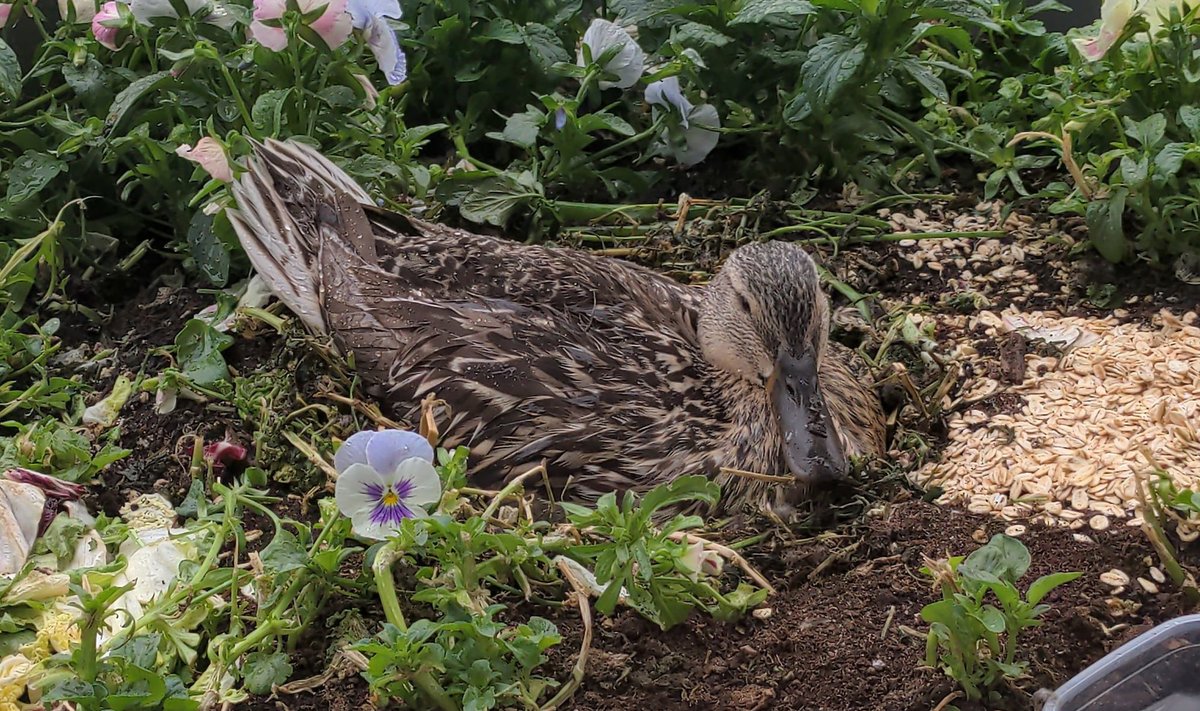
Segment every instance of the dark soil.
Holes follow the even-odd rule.
[[[925,645],[919,611],[938,596],[919,570],[925,557],[967,554],[1005,526],[993,519],[903,496],[858,523],[838,529],[839,536],[801,541],[774,538],[751,549],[750,559],[778,587],[778,594],[767,600],[770,616],[723,624],[698,616],[665,633],[630,612],[596,621],[595,639],[587,654],[587,678],[567,708],[583,711],[702,709],[847,711],[933,709],[956,692],[957,686],[940,672],[922,667]],[[1083,571],[1083,577],[1051,594],[1044,626],[1024,633],[1019,655],[1030,662],[1029,674],[987,705],[952,698],[959,709],[1027,709],[1036,690],[1056,686],[1148,626],[1188,612],[1184,599],[1165,584],[1163,594],[1148,595],[1134,585],[1117,604],[1097,576],[1113,567],[1143,577],[1154,553],[1138,530],[1119,528],[1081,536],[1072,531],[1031,526],[1022,538],[1032,553],[1033,567],[1024,583],[1048,572]],[[122,415],[120,443],[134,452],[106,472],[93,505],[111,515],[138,492],[159,491],[178,503],[188,486],[187,465],[194,437],[233,438],[250,445],[253,433],[238,431],[234,414],[184,402],[169,416],[156,415],[152,397],[142,396],[129,404]],[[63,332],[67,347],[90,342],[118,348],[118,363],[95,383],[100,394],[121,370],[156,372],[169,362],[154,349],[171,343],[185,320],[211,300],[190,290],[148,290],[117,310],[104,329],[69,322]],[[1148,318],[1161,306],[1181,299],[1200,304],[1200,289],[1171,282],[1145,270],[1113,275],[1118,303],[1126,303],[1132,318]],[[252,700],[243,709],[361,709],[372,704],[365,682],[352,674],[305,693]],[[885,267],[876,288],[883,294],[938,294],[946,285],[894,258],[896,247],[859,250],[857,257]],[[573,610],[535,612],[554,619],[565,639],[553,652],[545,674],[565,682],[579,651],[582,624]],[[241,339],[226,354],[232,367],[246,373],[270,361],[282,343],[276,336]],[[297,677],[320,674],[328,660],[327,623],[323,620],[293,659]],[[1057,295],[1043,306],[1100,313],[1078,288],[1062,295],[1049,268],[1037,277],[1047,293]],[[1021,344],[980,342],[980,352],[995,352],[1002,372],[1015,368]],[[999,412],[1019,408],[1021,399],[1003,393],[984,405]],[[297,498],[282,490],[283,504],[297,518]],[[1200,553],[1184,551],[1184,563],[1200,565]],[[378,609],[363,609],[364,617],[377,618]]]

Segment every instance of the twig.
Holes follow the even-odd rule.
[[[895,604],[889,607],[887,616],[879,637],[880,640],[884,640],[894,620],[896,609]]]
[[[503,488],[496,495],[485,509],[481,515],[484,519],[493,517],[501,502],[506,498],[510,496],[519,488],[523,485],[524,481],[537,474],[545,476],[546,472],[544,465],[538,465],[516,477]]]
[[[335,468],[326,461],[312,445],[304,441],[296,434],[289,430],[284,430],[283,433],[290,443],[294,446],[309,460],[326,474],[330,482],[336,481],[338,477],[338,473]]]
[[[814,581],[822,573],[835,562],[844,558],[855,551],[861,545],[862,541],[860,540],[844,548],[836,550],[825,559],[815,568],[811,571],[807,577],[808,581]]]
[[[946,695],[931,711],[943,711],[950,703],[961,695],[961,691],[955,690]]]
[[[593,637],[593,620],[591,612],[589,595],[582,581],[577,580],[575,573],[565,560],[561,558],[555,562],[563,576],[572,587],[583,625],[583,632],[579,655],[572,670],[572,677],[549,702],[541,707],[541,711],[553,711],[570,699],[581,685],[585,676],[587,659]]]
[[[383,415],[376,405],[367,403],[357,399],[348,397],[332,392],[319,392],[317,396],[350,406],[365,416],[377,425],[391,429],[405,429],[402,425]]]
[[[763,576],[742,556],[736,551],[726,546],[686,532],[674,532],[667,537],[673,540],[685,540],[689,543],[700,543],[739,566],[756,584],[765,589],[771,594],[775,594],[776,590],[767,579]]]

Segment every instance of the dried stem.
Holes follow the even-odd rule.
[[[549,702],[541,707],[541,711],[553,711],[570,699],[581,685],[586,673],[586,663],[593,636],[593,622],[588,591],[582,580],[578,580],[574,571],[564,559],[559,559],[556,564],[563,576],[572,587],[583,625],[583,631],[580,652],[572,671],[572,677]]]

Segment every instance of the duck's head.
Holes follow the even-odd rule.
[[[769,242],[743,246],[732,253],[718,275],[708,284],[700,312],[697,332],[706,362],[762,392],[778,429],[785,463],[800,483],[807,484],[842,478],[849,465],[822,394],[817,366],[825,350],[828,327],[828,303],[821,289],[816,265],[805,251],[791,243]]]

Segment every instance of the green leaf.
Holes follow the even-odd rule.
[[[1167,124],[1166,116],[1161,113],[1156,113],[1139,122],[1133,120],[1127,116],[1123,119],[1126,135],[1135,140],[1144,148],[1149,149],[1154,147],[1164,137]]]
[[[636,132],[635,128],[622,118],[606,112],[596,112],[579,118],[578,127],[582,132],[587,133],[602,129],[612,131],[622,136],[633,136]]]
[[[497,41],[508,44],[521,44],[525,41],[519,26],[511,20],[504,18],[496,18],[489,21],[471,35],[474,41]]]
[[[1092,200],[1087,206],[1085,215],[1091,243],[1104,258],[1113,263],[1118,263],[1124,259],[1127,249],[1127,242],[1124,231],[1123,220],[1125,205],[1128,194],[1125,188],[1116,188],[1105,198]]]
[[[866,46],[862,43],[855,43],[851,38],[841,35],[827,35],[819,40],[812,48],[802,70],[802,83],[809,102],[814,110],[822,111],[829,107],[838,97],[845,87],[852,83],[866,56]]]
[[[295,535],[286,529],[280,528],[269,544],[261,550],[260,555],[265,572],[277,575],[306,567],[308,558],[307,552],[300,544]]]
[[[529,189],[508,174],[502,174],[479,181],[462,199],[458,208],[464,218],[474,222],[490,224],[499,227],[504,227],[514,212],[520,207],[541,199],[540,193]]]
[[[142,708],[157,708],[166,694],[166,682],[160,675],[132,664],[126,664],[121,667],[122,684],[105,698],[106,705],[115,711]]]
[[[92,96],[106,89],[103,79],[103,67],[93,56],[89,56],[82,66],[77,66],[73,63],[67,63],[62,66],[62,72],[64,79],[76,94],[82,97]]]
[[[949,94],[946,86],[942,79],[935,75],[930,68],[919,60],[911,57],[906,57],[901,61],[900,65],[911,78],[915,81],[928,93],[934,98],[942,102],[949,102]]]
[[[8,183],[6,199],[13,204],[19,203],[34,196],[60,174],[66,171],[66,163],[45,153],[30,150],[23,153],[6,172]]]
[[[232,337],[217,331],[204,321],[197,319],[190,319],[175,339],[176,354],[185,376],[197,385],[206,386],[227,379],[229,371],[221,352],[233,342]]]
[[[88,530],[89,526],[79,519],[63,514],[55,517],[39,540],[58,560],[68,560],[73,556],[76,544],[82,535]]]
[[[175,81],[169,70],[163,70],[140,78],[130,84],[116,96],[109,110],[105,122],[113,136],[123,133],[122,126],[131,109],[145,96]]]
[[[571,56],[562,45],[558,37],[552,29],[541,24],[531,23],[524,26],[521,30],[525,43],[534,59],[545,71],[549,71],[553,65],[559,62],[571,62]]]
[[[642,500],[638,513],[647,520],[656,511],[664,507],[691,501],[698,501],[709,504],[715,503],[720,497],[720,486],[704,476],[685,476],[647,492]]]
[[[985,605],[978,611],[972,615],[976,619],[989,631],[993,633],[998,634],[1005,630],[1005,618],[1002,612],[992,605]]]
[[[1189,144],[1177,142],[1172,142],[1164,146],[1154,158],[1154,178],[1161,184],[1173,178],[1178,174],[1189,151]]]
[[[294,89],[290,88],[276,89],[265,92],[256,100],[251,111],[251,118],[257,127],[273,135],[278,135],[281,131],[283,110],[287,99]]]
[[[959,575],[967,579],[988,582],[1001,581],[1013,583],[1024,575],[1028,569],[1031,561],[1027,548],[1016,538],[1002,534],[995,534],[987,544],[970,554],[958,568]]]
[[[1191,132],[1193,141],[1200,141],[1200,107],[1188,105],[1180,108],[1179,113],[1179,121]]]
[[[10,100],[15,102],[20,98],[22,90],[22,72],[18,58],[13,49],[0,38],[0,94],[6,95]]]
[[[225,246],[216,235],[213,228],[214,218],[198,210],[193,216],[187,232],[187,242],[198,269],[214,286],[221,287],[227,283],[230,265],[230,255]]]
[[[488,137],[507,142],[528,149],[533,147],[536,143],[538,135],[546,119],[546,115],[540,110],[529,105],[525,112],[514,114],[508,117],[503,133],[489,133]]]
[[[729,24],[733,25],[742,24],[761,24],[771,26],[789,28],[796,28],[800,26],[803,17],[816,12],[816,8],[810,3],[805,0],[747,0],[737,12]]]
[[[722,47],[732,42],[732,38],[707,25],[695,22],[686,22],[673,26],[671,32],[671,40],[687,47]]]
[[[1060,586],[1070,582],[1081,576],[1081,572],[1051,573],[1039,578],[1030,585],[1026,595],[1027,602],[1031,605],[1036,605],[1050,592]]]
[[[293,669],[287,654],[283,652],[275,652],[269,654],[261,653],[248,656],[244,668],[244,679],[246,688],[249,693],[263,695],[271,693],[273,687],[285,683],[292,674]]]

